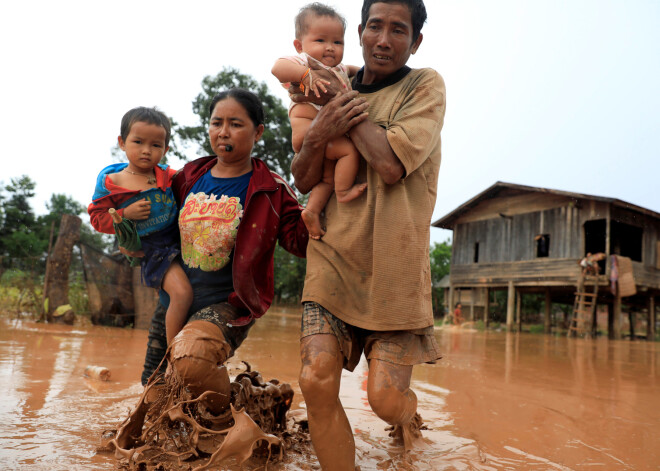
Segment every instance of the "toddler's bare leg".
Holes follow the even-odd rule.
[[[325,234],[320,221],[320,214],[325,207],[333,191],[334,184],[333,179],[335,171],[335,166],[336,162],[328,159],[324,159],[323,166],[323,173],[322,180],[313,187],[306,207],[302,213],[302,217],[312,239],[318,240]]]
[[[340,137],[328,143],[326,150],[326,159],[337,159],[334,177],[334,188],[338,202],[343,203],[349,202],[361,195],[367,187],[367,183],[356,184],[355,181],[359,167],[359,153],[351,141],[345,137]]]
[[[182,328],[185,323],[189,309],[193,299],[193,295],[192,288],[188,279],[180,264],[176,262],[173,262],[163,278],[162,288],[168,293],[170,300],[165,319],[167,342],[169,346],[173,339]]]

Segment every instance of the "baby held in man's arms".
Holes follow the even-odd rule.
[[[346,84],[346,90],[350,90],[349,77],[357,73],[358,67],[342,65],[344,46],[345,20],[334,9],[318,3],[314,3],[303,7],[295,19],[295,35],[294,46],[299,55],[278,59],[272,69],[272,73],[286,86],[295,83],[307,94],[312,93],[317,96],[326,91],[325,82],[313,72],[310,63],[316,60],[325,68],[335,73]],[[366,189],[367,183],[356,184],[355,180],[358,172],[360,154],[348,137],[341,137],[329,142],[326,148],[322,179],[312,190],[306,207],[302,214],[312,239],[319,239],[325,234],[320,221],[320,216],[334,190],[338,202],[343,203],[351,201],[361,195]],[[307,130],[321,106],[310,103],[292,103],[289,109],[289,114],[292,130],[292,143],[294,151],[298,152],[302,146]]]

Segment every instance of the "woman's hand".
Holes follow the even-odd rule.
[[[144,220],[148,218],[150,214],[150,209],[151,203],[147,198],[137,201],[126,207],[123,211],[123,217],[132,220]]]

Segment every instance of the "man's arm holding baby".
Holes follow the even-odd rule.
[[[387,131],[383,128],[368,120],[366,120],[351,128],[349,135],[353,143],[367,163],[379,174],[386,184],[393,184],[400,180],[405,174],[405,168],[391,147],[387,138]]]
[[[351,91],[343,94],[339,93],[325,105],[321,109],[306,132],[301,151],[294,156],[291,167],[297,189],[305,194],[309,192],[315,184],[321,180],[323,168],[323,160],[327,144],[331,140],[344,135],[355,126],[366,121],[368,105],[364,99],[357,96],[357,92]]]

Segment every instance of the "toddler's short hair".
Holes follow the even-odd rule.
[[[346,26],[346,19],[334,9],[321,3],[316,2],[303,6],[295,18],[295,36],[299,41],[307,31],[307,20],[310,15],[323,16],[328,16],[337,19],[342,25],[345,32]]]
[[[121,121],[120,134],[123,141],[127,141],[126,140],[133,124],[137,122],[141,122],[161,126],[166,130],[166,139],[165,146],[168,147],[171,135],[171,123],[168,117],[162,112],[154,107],[153,108],[143,107],[136,107],[125,113]]]

